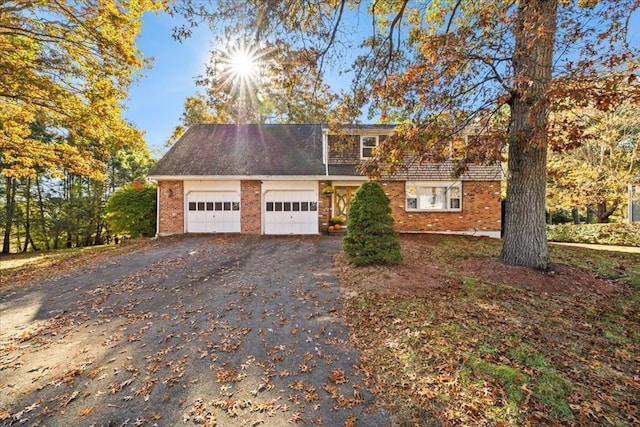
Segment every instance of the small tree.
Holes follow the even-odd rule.
[[[379,184],[375,182],[367,182],[361,186],[350,205],[348,213],[348,231],[343,240],[343,248],[351,261],[357,265],[380,264],[396,264],[402,261],[398,234],[393,227],[394,220],[391,214],[390,201]]]
[[[137,183],[133,185],[124,187],[115,192],[110,196],[106,206],[106,219],[114,231],[119,234],[123,234],[133,238],[138,237],[150,237],[154,236],[156,228],[156,187],[151,185],[144,185]]]

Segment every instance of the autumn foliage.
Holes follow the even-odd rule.
[[[104,177],[104,160],[107,153],[116,148],[143,146],[142,134],[122,118],[122,104],[138,70],[147,64],[136,45],[144,11],[157,10],[161,7],[161,1],[147,0],[71,2],[27,2],[8,0],[0,5],[0,67],[3,77],[0,82],[0,167],[3,175],[13,177],[34,176],[37,171],[44,170],[59,175],[66,171],[83,176],[100,179]],[[33,135],[32,128],[33,123],[41,123],[47,128],[56,130],[55,137],[45,142]]]
[[[507,264],[547,269],[550,264],[544,226],[545,214],[546,158],[549,141],[549,112],[570,108],[586,101],[605,107],[619,94],[623,83],[638,89],[633,82],[640,65],[638,47],[632,38],[632,16],[640,6],[636,0],[566,1],[562,0],[432,1],[385,0],[372,2],[304,0],[262,1],[257,0],[243,1],[232,0],[223,7],[191,8],[188,1],[178,1],[172,10],[186,16],[191,25],[204,20],[223,37],[240,29],[251,28],[257,42],[271,44],[280,40],[305,47],[296,65],[314,72],[324,68],[351,79],[350,89],[341,94],[341,101],[334,110],[332,124],[360,122],[364,114],[388,123],[398,124],[398,135],[382,144],[372,165],[364,170],[377,176],[399,167],[410,155],[418,161],[439,161],[451,140],[473,128],[474,140],[466,158],[459,159],[462,169],[472,163],[501,160],[505,153],[508,162],[506,210],[504,217],[504,244],[500,259]],[[370,16],[371,27],[361,27],[354,38],[354,16],[361,17],[366,13]],[[178,29],[179,35],[189,35],[188,25]],[[597,84],[606,75],[610,76],[606,85]],[[574,132],[568,144],[579,143]]]

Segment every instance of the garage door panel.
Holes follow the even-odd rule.
[[[316,193],[311,190],[278,190],[276,191],[267,191],[265,198],[264,214],[265,234],[318,234],[318,205]]]
[[[195,192],[189,193],[188,198],[187,232],[202,233],[220,232],[221,233],[235,233],[241,231],[240,218],[240,196],[237,192],[229,191],[215,191],[211,192]]]

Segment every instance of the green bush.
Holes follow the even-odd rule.
[[[580,224],[576,225],[572,224],[547,225],[547,237],[549,241],[575,243],[585,243],[628,246],[640,246],[640,224],[636,223],[611,223],[607,224]]]
[[[573,218],[572,214],[570,210],[562,209],[557,209],[559,210],[547,211],[547,218],[546,220],[548,224],[560,224],[573,223]]]
[[[110,196],[106,206],[106,219],[113,231],[117,234],[127,236],[132,238],[141,237],[151,237],[155,235],[156,227],[156,187],[151,185],[143,185],[139,184],[124,187],[115,192]]]
[[[379,183],[373,182],[367,182],[361,186],[349,206],[348,219],[348,230],[346,235],[343,239],[343,248],[352,263],[359,265],[378,264],[395,264],[402,261],[398,235],[393,226],[394,219],[391,215],[390,202]]]

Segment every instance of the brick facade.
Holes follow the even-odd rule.
[[[463,181],[462,212],[425,212],[405,211],[405,183],[401,181],[382,182],[385,193],[391,200],[392,214],[395,220],[395,229],[400,233],[425,232],[499,232],[501,227],[500,181]],[[182,181],[159,181],[159,220],[158,235],[184,234],[184,186]],[[241,233],[246,234],[262,234],[262,209],[261,180],[243,180],[241,184]],[[332,183],[329,181],[318,181],[318,227],[319,233],[325,232],[332,214],[332,195],[323,194],[322,189]]]
[[[163,235],[178,234],[184,233],[184,186],[183,181],[159,181],[158,186],[159,196],[158,235]]]
[[[323,194],[322,189],[326,187],[331,185],[329,181],[318,181],[318,193],[319,197],[318,204],[318,210],[319,232],[322,233],[328,226],[329,221],[332,215],[332,194]]]
[[[261,219],[262,215],[261,194],[261,182],[257,180],[250,180],[245,181],[241,181],[241,233],[246,234],[261,234]]]
[[[501,227],[501,207],[500,192],[501,188],[500,181],[462,181],[462,212],[418,212],[405,210],[405,182],[386,182],[382,184],[385,192],[391,200],[392,214],[395,220],[395,229],[399,232],[499,232]]]

